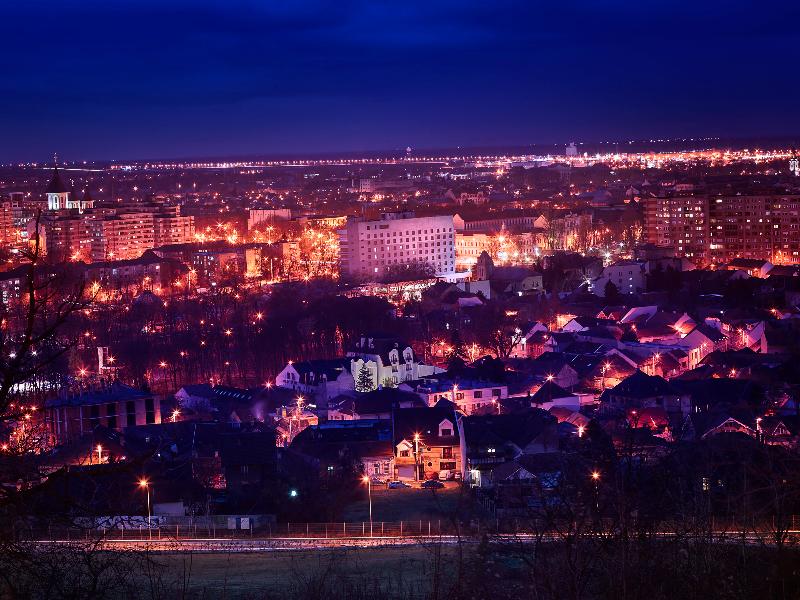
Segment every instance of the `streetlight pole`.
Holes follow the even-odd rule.
[[[415,449],[414,450],[414,480],[415,482],[419,480],[418,455],[419,455],[419,442],[420,438],[419,433],[415,433],[414,438]]]
[[[591,477],[594,483],[595,497],[595,504],[596,512],[600,513],[599,512],[599,491],[598,486],[600,477],[600,473],[596,470],[591,473]]]
[[[372,512],[371,489],[371,480],[368,475],[364,475],[363,481],[367,484],[368,488],[368,497],[369,511],[370,533],[370,537],[373,537],[373,519]]]
[[[139,482],[139,486],[146,490],[147,504],[147,518],[149,538],[152,541],[151,517],[150,489],[148,480],[142,478]]]

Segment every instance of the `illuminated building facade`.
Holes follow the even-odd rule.
[[[702,196],[686,195],[648,197],[644,200],[645,218],[645,237],[647,242],[660,247],[668,247],[673,249],[676,255],[693,259],[698,262],[703,262],[707,259],[708,239],[708,199]]]
[[[800,258],[800,195],[773,195],[756,195],[728,196],[713,198],[709,203],[710,251],[711,259],[715,262],[725,262],[737,258],[748,258],[769,260],[774,264],[796,263]]]
[[[339,231],[340,261],[341,273],[355,276],[378,278],[395,266],[422,264],[430,265],[437,274],[453,273],[455,269],[455,236],[452,216],[415,217],[413,213],[388,213],[382,215],[380,220],[371,221],[349,218],[345,228]]]

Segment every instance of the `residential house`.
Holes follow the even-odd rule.
[[[341,359],[324,359],[294,362],[290,361],[276,377],[275,382],[278,387],[294,390],[301,394],[305,395],[308,401],[322,407],[327,407],[330,400],[341,394],[354,390],[354,378],[350,371],[350,359],[343,358]]]
[[[638,410],[655,407],[662,408],[668,413],[679,413],[685,415],[690,412],[690,404],[688,396],[682,394],[661,377],[648,375],[638,369],[634,374],[624,380],[613,388],[605,390],[601,396],[601,408],[605,410],[617,411],[627,413],[632,410]]]
[[[394,412],[395,477],[401,480],[422,480],[434,478],[448,477],[462,473],[459,424],[455,407],[451,402],[441,401],[435,407],[423,408],[400,409]]]
[[[533,409],[517,414],[470,416],[461,419],[461,449],[464,480],[476,487],[491,487],[493,471],[504,463],[515,460],[522,456],[559,451],[559,445],[556,418],[543,410]]]
[[[438,376],[426,378],[418,382],[413,382],[415,391],[425,402],[429,406],[435,406],[441,399],[453,402],[460,411],[467,415],[473,414],[477,412],[496,411],[499,402],[508,398],[508,386],[504,383],[453,376],[443,374]]]
[[[365,473],[375,480],[393,479],[395,472],[395,455],[392,434],[392,421],[388,419],[361,419],[346,421],[331,421],[315,426],[308,427],[293,440],[291,448],[300,453],[312,462],[321,477],[327,477],[357,473]]]

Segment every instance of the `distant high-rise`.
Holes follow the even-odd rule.
[[[574,142],[570,142],[566,147],[566,156],[569,157],[577,157],[578,155],[578,150],[576,145]]]

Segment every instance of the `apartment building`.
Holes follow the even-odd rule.
[[[341,272],[352,276],[379,278],[395,266],[422,264],[430,265],[438,275],[455,272],[455,236],[452,216],[415,217],[413,212],[383,214],[379,220],[369,221],[356,218],[348,219],[345,228],[339,231],[340,259]]]
[[[702,263],[708,259],[708,198],[704,196],[684,195],[664,195],[666,196],[651,197],[644,199],[645,217],[645,237],[647,242],[660,247],[671,247],[676,255],[686,257]]]
[[[760,195],[725,196],[712,198],[709,202],[709,242],[711,261],[716,262],[726,262],[738,258],[768,260],[774,264],[791,264],[800,261],[800,195],[788,195],[764,194]]]

